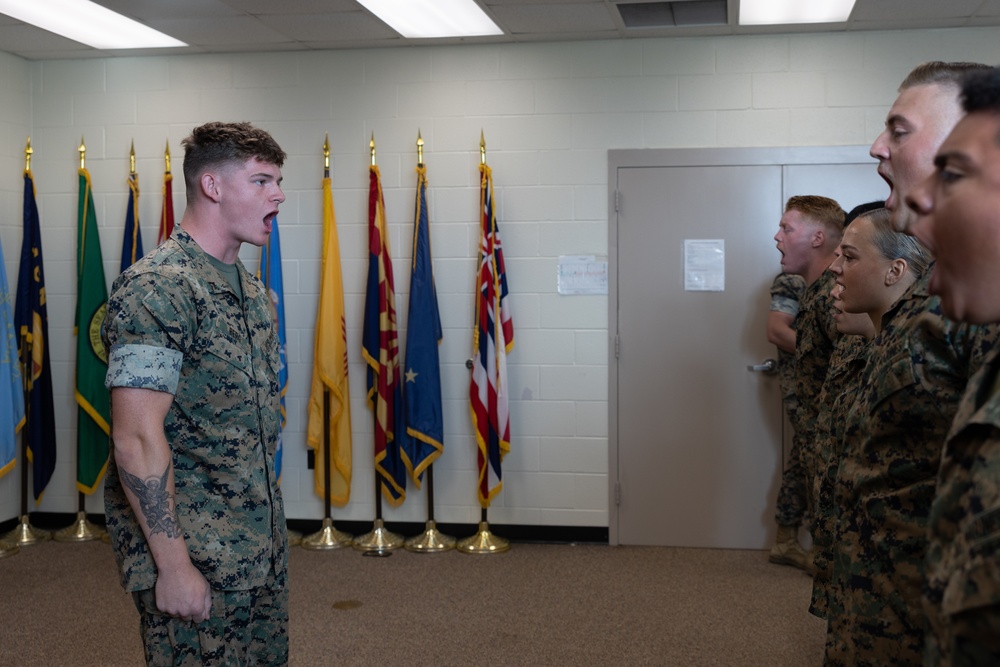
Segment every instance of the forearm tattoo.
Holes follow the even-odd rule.
[[[181,535],[175,509],[172,505],[172,495],[167,490],[167,484],[170,467],[169,463],[161,477],[151,476],[143,480],[119,467],[120,475],[125,488],[132,491],[138,499],[140,510],[148,525],[150,536],[161,533],[170,538],[177,538]]]

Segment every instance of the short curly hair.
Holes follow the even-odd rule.
[[[796,210],[816,223],[822,225],[830,238],[838,242],[842,235],[846,213],[837,201],[827,197],[812,195],[798,195],[788,199],[784,211]]]
[[[190,135],[181,142],[185,150],[183,168],[188,202],[197,188],[198,180],[206,169],[225,163],[241,163],[254,158],[262,162],[282,166],[287,156],[269,133],[246,122],[210,122],[195,128]]]

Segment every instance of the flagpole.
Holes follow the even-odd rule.
[[[372,531],[354,539],[353,545],[355,549],[363,552],[367,555],[379,556],[390,555],[391,551],[403,545],[403,537],[390,531],[385,528],[382,513],[382,501],[381,492],[383,483],[375,466],[374,475],[375,483],[374,487],[375,497],[375,518]],[[370,152],[371,167],[376,166],[376,148],[373,132],[369,143]],[[377,431],[378,425],[378,418],[376,413],[375,418]]]
[[[0,557],[13,555],[17,553],[21,545],[30,545],[51,539],[51,532],[34,528],[30,523],[28,507],[28,434],[28,425],[30,418],[30,401],[25,399],[25,425],[21,431],[21,508],[18,526],[5,535],[0,542],[3,546],[0,550]],[[30,174],[32,150],[29,135],[25,149],[25,175]],[[22,363],[22,381],[27,382],[26,378],[30,378],[30,362],[26,364]]]
[[[434,514],[434,497],[433,462],[426,468],[427,484],[427,502],[428,516],[424,532],[417,536],[407,539],[403,545],[406,550],[416,553],[435,553],[455,549],[456,539],[442,533],[437,529]],[[417,163],[418,169],[424,166],[423,155],[424,142],[418,128],[417,149]],[[416,226],[420,221],[415,221]],[[410,289],[413,289],[412,283]]]
[[[336,529],[333,524],[331,511],[332,477],[330,449],[330,441],[331,437],[328,413],[330,396],[328,388],[324,386],[322,411],[323,437],[324,499],[324,510],[325,514],[320,531],[307,536],[302,537],[300,543],[303,548],[313,550],[331,550],[351,545],[353,539],[351,535]],[[324,179],[330,178],[330,147],[327,133],[323,146],[324,160]]]
[[[460,552],[470,554],[488,554],[505,552],[510,549],[510,542],[504,538],[495,535],[489,530],[487,505],[484,505],[481,510],[481,517],[475,534],[459,541],[456,548]],[[485,167],[486,163],[486,145],[483,131],[481,129],[480,153],[481,165]],[[470,358],[465,364],[470,371],[474,368],[474,359]]]
[[[61,542],[83,542],[101,539],[107,534],[105,530],[87,520],[85,502],[85,495],[82,491],[78,491],[78,509],[74,523],[60,530],[56,531],[53,535],[54,540]],[[85,169],[85,159],[86,149],[84,139],[81,135],[81,141],[78,151],[80,155],[80,170]],[[135,170],[134,143],[130,158],[130,170],[133,175]]]

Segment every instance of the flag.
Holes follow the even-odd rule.
[[[473,339],[473,370],[470,388],[470,409],[478,446],[479,485],[478,496],[480,503],[485,509],[502,488],[501,461],[509,450],[510,444],[506,355],[513,349],[514,335],[502,249],[494,208],[492,174],[488,166],[481,164],[481,236],[478,267],[476,310]]]
[[[288,384],[288,372],[286,346],[286,338],[280,241],[278,229],[278,220],[276,216],[272,223],[272,230],[267,243],[262,248],[258,275],[265,287],[269,298],[273,306],[273,314],[279,343],[279,364],[280,408],[281,418],[275,460],[275,474],[280,483],[282,466],[283,444],[282,431],[287,421],[286,404],[286,396]]]
[[[48,347],[47,311],[39,215],[36,203],[33,178],[30,170],[25,170],[24,176],[23,235],[18,277],[14,321],[18,336],[18,351],[24,388],[26,421],[22,436],[26,441],[27,456],[33,467],[33,495],[38,503],[55,469],[57,449],[51,368]]]
[[[363,329],[363,357],[367,363],[367,398],[375,416],[374,431],[375,466],[385,499],[393,505],[400,505],[405,498],[406,473],[401,454],[401,445],[406,436],[403,419],[393,276],[382,192],[378,167],[371,164],[369,199],[369,259]]]
[[[16,434],[23,427],[25,419],[23,386],[17,356],[17,342],[9,289],[2,248],[0,246],[0,478],[14,468],[16,463]]]
[[[174,225],[174,216],[172,200],[172,174],[168,171],[164,174],[163,199],[158,235],[157,246],[165,240],[171,236]]]
[[[330,501],[341,507],[349,501],[352,471],[352,448],[346,327],[341,259],[330,177],[325,177],[322,182],[323,192],[323,237],[320,293],[317,318],[307,432],[307,443],[314,451],[314,488],[317,495],[325,497],[324,465],[326,456],[330,456]],[[323,421],[324,391],[328,392],[327,423]],[[324,450],[324,429],[329,429],[329,451]]]
[[[426,194],[426,167],[420,164],[417,168],[418,179],[416,199],[406,344],[406,369],[404,375],[403,393],[405,401],[405,419],[407,436],[403,452],[404,462],[418,489],[423,472],[443,452],[443,423],[439,349],[442,333],[437,297],[433,274],[431,244]]]
[[[130,190],[124,230],[124,234],[120,268],[120,272],[123,272],[137,260],[143,256],[143,251],[138,209],[139,191],[138,178],[137,174],[133,173],[127,178]]]
[[[95,491],[106,469],[109,450],[110,395],[104,384],[108,368],[107,359],[100,332],[107,306],[107,291],[90,176],[86,168],[79,171],[77,283],[77,304],[75,333],[77,337],[76,378],[76,401],[78,405],[77,446],[77,487],[82,493],[90,494]]]

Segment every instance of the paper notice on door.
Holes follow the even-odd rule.
[[[705,291],[720,292],[725,290],[725,256],[724,239],[685,239],[684,244],[684,291]]]

